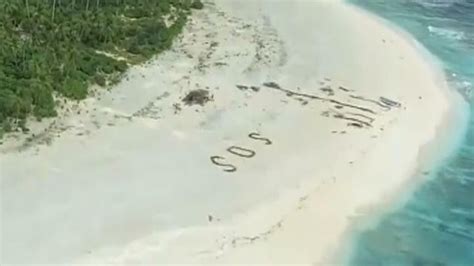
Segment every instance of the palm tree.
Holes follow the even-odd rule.
[[[56,0],[53,0],[53,4],[52,15],[52,21],[54,21],[55,12],[56,4]]]
[[[17,9],[17,7],[14,2],[15,1],[3,1],[2,5],[2,9],[5,14],[10,14]]]
[[[30,17],[29,2],[28,0],[25,0],[27,15],[29,19]]]

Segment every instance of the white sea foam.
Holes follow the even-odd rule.
[[[418,0],[415,2],[425,7],[432,8],[440,8],[449,7],[456,3],[461,2],[463,1],[449,0],[429,0],[431,1],[423,0]]]
[[[428,28],[429,32],[436,35],[449,39],[454,40],[464,40],[467,38],[466,34],[462,31],[455,30],[451,29],[436,27],[430,25]]]

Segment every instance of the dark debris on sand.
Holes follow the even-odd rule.
[[[280,85],[278,83],[274,82],[265,82],[263,85],[267,87],[277,89],[281,89]]]
[[[251,86],[241,85],[237,84],[236,86],[238,89],[243,91],[251,89],[249,90],[252,90],[254,92],[258,92],[260,91],[260,87],[256,86]]]
[[[196,89],[198,90],[193,90],[188,93],[183,99],[182,101],[187,105],[200,105],[202,106],[213,99],[212,95],[210,95],[209,91],[202,89]]]

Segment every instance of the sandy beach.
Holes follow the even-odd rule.
[[[1,264],[80,264],[84,263],[126,265],[167,263],[215,264],[230,263],[270,264],[279,263],[324,265],[334,261],[334,255],[341,249],[341,240],[354,223],[368,218],[399,196],[414,176],[427,171],[417,165],[421,148],[434,139],[449,117],[452,104],[459,98],[448,89],[441,71],[427,61],[414,41],[371,16],[342,1],[275,1],[217,0],[206,3],[204,9],[196,12],[173,48],[146,64],[132,69],[124,80],[109,91],[98,92],[81,103],[75,103],[57,119],[34,124],[30,136],[9,136],[0,147],[1,206]],[[183,100],[192,90],[207,90],[209,100],[201,105],[187,105]]]

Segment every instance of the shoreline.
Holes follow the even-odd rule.
[[[435,135],[428,139],[424,144],[420,145],[419,154],[416,161],[416,165],[413,169],[412,178],[393,193],[390,199],[379,205],[387,207],[385,209],[381,209],[366,220],[352,224],[341,239],[343,244],[340,250],[335,253],[333,262],[337,264],[350,265],[349,262],[353,255],[354,247],[357,243],[356,236],[362,232],[376,227],[382,218],[389,213],[395,212],[400,209],[410,200],[413,193],[422,185],[429,181],[442,165],[447,160],[454,155],[462,143],[465,134],[468,128],[469,117],[470,115],[469,105],[462,96],[456,89],[449,85],[447,74],[443,68],[441,60],[434,55],[410,33],[388,20],[357,5],[349,3],[354,9],[379,22],[403,37],[415,47],[431,69],[434,77],[437,81],[440,89],[444,92],[445,96],[450,102],[450,107],[447,112],[443,114],[440,123],[436,126]],[[428,172],[423,169],[430,169]]]
[[[382,202],[377,203],[377,207],[371,206],[371,214],[370,216],[357,221],[348,226],[340,238],[341,246],[334,251],[323,255],[323,260],[315,265],[325,265],[325,263],[333,263],[347,265],[352,254],[350,251],[356,243],[355,235],[364,230],[375,227],[383,216],[385,214],[395,211],[400,208],[407,202],[414,191],[421,185],[428,181],[437,170],[441,163],[453,155],[461,143],[463,136],[467,129],[467,122],[469,118],[469,108],[468,104],[462,96],[453,88],[449,84],[441,61],[430,52],[408,32],[385,19],[362,8],[351,3],[347,3],[357,12],[361,13],[402,37],[405,41],[409,43],[419,52],[419,56],[424,60],[433,73],[433,79],[437,81],[440,89],[451,104],[448,109],[444,114],[435,128],[434,136],[430,136],[424,143],[420,144],[418,154],[415,165],[409,170],[411,178],[390,193],[389,199],[386,199]],[[428,175],[424,169],[430,169]],[[458,126],[462,126],[460,130]]]
[[[381,219],[386,215],[402,208],[410,200],[413,193],[421,186],[433,178],[433,174],[437,172],[442,163],[452,157],[459,146],[465,131],[466,123],[460,122],[465,120],[466,115],[458,107],[456,111],[454,108],[445,114],[440,124],[434,137],[420,146],[420,150],[415,168],[413,168],[412,178],[393,192],[390,197],[386,202],[380,203],[380,207],[369,217],[355,223],[348,227],[347,231],[341,239],[342,247],[333,258],[343,258],[334,260],[336,264],[351,265],[348,263],[353,255],[353,248],[357,243],[357,235],[364,231],[377,227]],[[463,125],[463,130],[457,130],[453,125]],[[449,120],[449,118],[457,118],[457,121]],[[458,103],[466,104],[462,102],[457,99]],[[423,169],[430,169],[428,172]],[[441,153],[444,151],[449,151],[446,153]]]
[[[463,108],[459,107],[453,107],[446,113],[445,113],[441,122],[437,127],[435,135],[425,143],[420,146],[419,153],[416,161],[416,165],[412,168],[411,178],[398,188],[391,193],[388,199],[378,205],[381,205],[368,217],[354,223],[349,227],[341,238],[342,247],[336,252],[334,263],[344,265],[350,265],[349,262],[353,254],[353,249],[357,242],[356,236],[364,231],[377,227],[381,219],[386,215],[402,208],[411,198],[413,193],[421,186],[433,178],[433,174],[437,172],[442,163],[452,157],[461,143],[462,139],[467,127],[466,121],[468,116]],[[467,105],[463,99],[459,99],[460,95],[454,99],[453,103]],[[461,131],[453,125],[462,126]],[[455,118],[455,120],[450,120],[450,118]]]
[[[32,252],[36,262],[87,262],[124,264],[136,262],[189,263],[257,262],[320,263],[331,261],[345,239],[367,220],[372,220],[389,204],[391,209],[397,193],[421,182],[412,173],[427,171],[428,165],[419,165],[420,158],[434,153],[429,148],[445,126],[441,125],[454,109],[447,95],[458,96],[440,81],[436,71],[417,49],[415,43],[387,25],[345,3],[333,2],[310,3],[298,2],[294,4],[221,0],[194,15],[181,40],[154,61],[129,71],[130,77],[100,99],[92,99],[83,105],[92,115],[70,118],[64,123],[71,126],[49,146],[37,147],[37,151],[0,154],[1,163],[5,162],[5,174],[2,178],[2,200],[7,199],[8,228],[13,231],[1,240],[30,241],[23,226],[33,226],[22,221],[31,220],[37,230],[29,233],[39,238],[55,233],[53,238],[41,242],[45,248]],[[213,93],[213,100],[203,106],[179,105],[188,91],[202,87]],[[249,147],[258,154],[253,159],[235,158],[224,152],[231,144]],[[238,171],[231,176],[208,162],[211,155],[221,156],[237,166]],[[350,126],[342,118],[369,117],[368,127]],[[402,102],[402,108],[384,108],[379,101],[382,96]],[[20,246],[8,246],[12,260],[24,259]],[[293,29],[309,23],[314,24],[313,34],[302,35]],[[273,143],[269,145],[248,138],[249,132],[258,132]],[[302,13],[312,17],[293,17],[289,26],[287,15]],[[81,155],[72,162],[63,160],[72,153]],[[90,125],[90,118],[100,116],[99,125]],[[346,31],[348,36],[333,36],[332,31]],[[39,172],[37,179],[28,178],[27,172]],[[264,86],[274,81],[282,90]],[[407,91],[406,86],[416,86],[421,92]],[[210,32],[208,27],[218,24],[224,26]],[[47,252],[56,248],[62,255],[56,256]],[[427,122],[421,112],[432,112]],[[70,218],[64,223],[58,215],[65,215]],[[56,222],[64,231],[53,230]],[[74,221],[82,217],[89,217],[88,221]],[[367,27],[373,36],[364,36]],[[23,170],[14,167],[23,161]],[[17,212],[15,204],[25,207]],[[44,196],[53,187],[55,192]],[[30,195],[22,199],[16,195]]]

